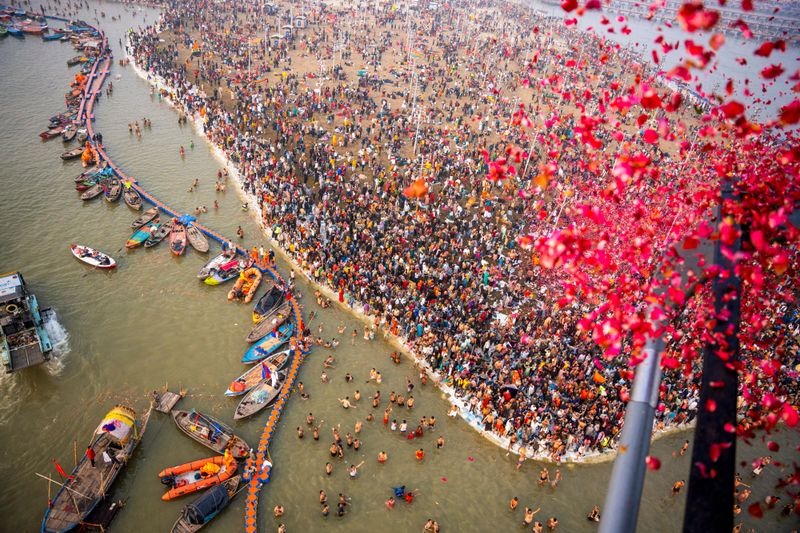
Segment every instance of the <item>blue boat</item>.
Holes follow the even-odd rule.
[[[18,271],[0,275],[0,358],[7,373],[13,372],[48,361],[53,348],[52,343],[43,324],[52,313],[50,309],[40,309],[36,296],[28,292],[22,276]]]
[[[151,235],[153,233],[158,230],[159,224],[155,222],[151,222],[141,227],[136,231],[132,235],[126,243],[125,247],[129,249],[137,247],[146,241]]]
[[[60,33],[56,33],[48,35],[43,35],[43,40],[46,41],[54,41],[62,39],[65,35],[66,34]]]
[[[6,27],[8,34],[14,37],[20,38],[24,38],[24,33],[21,29],[11,26]]]
[[[273,331],[254,344],[250,348],[245,354],[242,359],[242,363],[255,363],[265,358],[273,353],[277,350],[290,339],[294,331],[294,323],[288,322],[280,326],[277,332]]]

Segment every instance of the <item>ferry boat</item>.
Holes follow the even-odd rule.
[[[86,453],[62,485],[55,497],[49,504],[41,524],[41,533],[63,533],[78,527],[95,508],[108,494],[115,480],[129,460],[145,432],[151,411],[147,411],[139,424],[136,413],[132,408],[124,405],[116,405],[103,419],[95,431],[89,447],[93,450],[93,457],[89,457]]]
[[[44,327],[44,322],[54,313],[50,308],[40,309],[36,296],[28,291],[22,276],[18,271],[0,275],[0,357],[7,373],[15,372],[31,366],[37,365],[49,360],[53,345]]]

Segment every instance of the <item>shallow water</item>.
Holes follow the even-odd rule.
[[[190,394],[178,407],[195,407],[231,422],[236,402],[221,395],[230,381],[244,370],[239,360],[247,347],[243,340],[250,326],[250,308],[225,301],[224,288],[207,287],[194,278],[206,258],[194,252],[176,259],[162,246],[128,252],[123,248],[134,214],[124,204],[110,205],[99,199],[85,204],[78,199],[71,180],[80,170],[78,164],[60,162],[61,140],[41,142],[37,135],[62,105],[63,94],[72,73],[64,64],[74,53],[70,45],[29,38],[0,41],[0,94],[4,95],[0,113],[0,143],[5,162],[0,173],[0,271],[21,270],[43,306],[54,307],[65,330],[57,361],[19,374],[0,376],[0,479],[0,531],[37,531],[47,502],[48,486],[35,472],[56,476],[50,459],[57,459],[68,471],[73,465],[73,441],[82,451],[100,418],[115,402],[128,402],[141,412],[146,408],[145,394],[166,384],[173,390],[186,386]],[[516,472],[516,458],[485,440],[462,421],[446,418],[448,404],[433,386],[421,387],[408,360],[395,366],[387,355],[393,350],[384,341],[363,341],[361,324],[340,308],[320,310],[313,301],[313,290],[300,281],[306,317],[313,309],[321,316],[310,324],[315,334],[322,323],[322,337],[333,338],[340,323],[348,328],[336,353],[338,368],[328,371],[332,383],[319,383],[324,350],[314,350],[299,374],[311,399],[291,397],[270,451],[275,467],[271,482],[263,488],[260,510],[260,530],[273,531],[278,527],[270,512],[278,502],[288,509],[283,519],[290,531],[418,531],[429,516],[438,520],[446,531],[516,530],[523,516],[506,509],[509,498],[519,496],[522,506],[541,507],[537,520],[557,515],[565,532],[596,530],[584,517],[593,504],[602,504],[611,464],[561,467],[563,479],[557,490],[535,485],[540,464],[530,460]],[[207,205],[210,212],[199,217],[202,222],[231,237],[239,224],[245,229],[245,245],[266,244],[251,216],[240,209],[241,199],[232,191],[215,195],[212,185],[220,165],[191,127],[179,128],[175,112],[149,93],[147,84],[128,67],[113,66],[114,95],[96,105],[96,127],[118,164],[169,205],[193,212],[195,206]],[[164,503],[157,474],[162,468],[208,456],[212,453],[180,434],[168,418],[155,412],[142,444],[115,486],[115,496],[128,502],[114,524],[115,532],[166,531],[191,497]],[[648,474],[640,517],[640,531],[679,531],[684,499],[668,496],[672,482],[687,477],[689,457],[672,457],[688,434],[678,434],[657,441],[653,453],[663,458],[662,470]],[[367,413],[376,385],[364,383],[372,366],[383,372],[383,404],[375,414],[379,421],[365,423],[360,452],[347,451],[345,461],[336,460],[332,477],[324,476],[331,426],[341,424],[343,434]],[[414,413],[396,407],[392,417],[416,421],[424,415],[439,419],[434,433],[410,442],[384,428],[380,421],[390,390],[403,391],[407,376],[416,381]],[[120,4],[99,3],[108,16],[102,21],[117,58],[122,57],[118,42],[127,28],[155,20],[155,10],[138,10],[135,18]],[[78,241],[112,254],[120,264],[115,272],[94,272],[72,258],[67,246]],[[340,491],[353,498],[346,517],[322,519],[317,501],[320,488],[333,500]],[[207,530],[230,531],[242,529],[244,499],[241,495]],[[387,512],[382,504],[397,484],[420,489],[416,502]],[[310,411],[325,424],[320,441],[298,440],[294,430]],[[252,446],[256,443],[265,420],[263,415],[233,425]],[[140,140],[128,133],[127,124],[145,116],[154,122]],[[365,396],[354,410],[343,410],[335,400],[358,390]],[[763,499],[778,473],[768,470],[756,485],[755,494]],[[788,531],[792,523],[771,518],[755,524],[761,530]],[[345,466],[365,460],[357,480],[348,479]],[[797,435],[779,437],[785,456],[790,456]],[[746,460],[767,453],[762,445],[744,450]],[[389,461],[381,466],[374,459],[380,450],[388,451]],[[412,457],[418,446],[428,454],[421,465]],[[444,448],[436,451],[434,441],[439,434],[447,440]],[[200,180],[199,192],[186,192],[194,177]],[[350,385],[342,378],[347,371],[356,377]],[[352,345],[349,334],[355,327],[360,333]],[[181,144],[187,148],[184,160],[177,154]],[[112,22],[110,16],[123,15],[123,21]],[[216,197],[220,210],[210,209]]]

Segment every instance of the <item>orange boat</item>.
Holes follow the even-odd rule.
[[[228,294],[228,300],[240,299],[247,303],[252,300],[260,284],[262,277],[261,273],[256,267],[252,267],[245,270],[241,273],[234,286]]]
[[[229,479],[236,473],[238,465],[232,455],[227,450],[224,456],[216,456],[187,463],[177,466],[164,469],[159,474],[162,483],[172,488],[162,496],[162,500],[167,501],[217,485]]]

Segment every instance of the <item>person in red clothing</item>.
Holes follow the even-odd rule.
[[[90,460],[92,467],[95,467],[95,453],[91,446],[91,445],[87,447],[86,454],[87,458]]]
[[[425,456],[424,452],[422,448],[420,448],[415,452],[415,456],[418,461],[422,461],[423,460]]]

